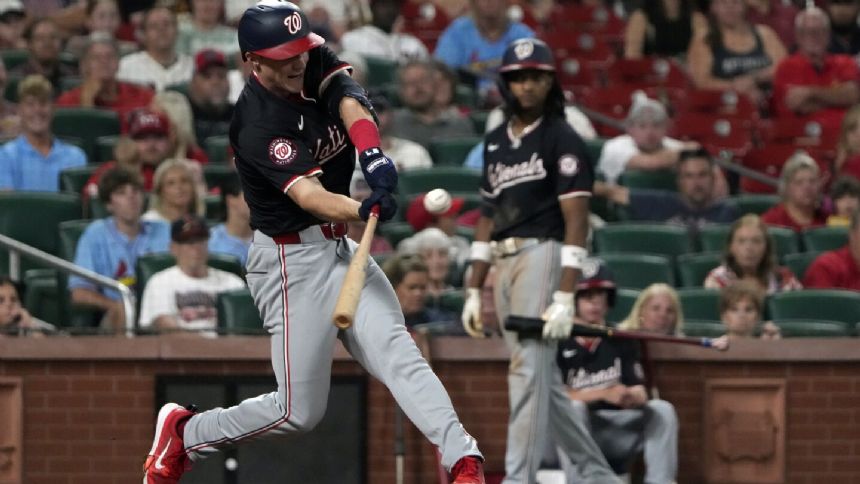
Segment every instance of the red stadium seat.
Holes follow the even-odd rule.
[[[587,96],[582,99],[583,106],[615,119],[622,122],[626,117],[632,103],[632,99],[633,93],[638,89],[627,86],[622,86],[620,87],[609,87],[595,88],[589,91]],[[612,128],[602,124],[595,125],[600,135],[604,137],[615,136],[619,134],[624,134],[620,130]],[[655,94],[647,88],[644,92],[651,97]]]
[[[432,1],[420,2],[421,3],[408,1],[402,3],[401,14],[404,22],[403,27],[404,32],[412,34],[423,42],[431,53],[433,52],[439,37],[451,21],[444,10],[434,5]]]
[[[784,164],[794,153],[800,150],[805,151],[815,159],[821,171],[823,183],[827,184],[831,178],[830,165],[831,161],[826,152],[821,150],[805,148],[792,144],[771,144],[751,150],[743,157],[742,164],[748,168],[755,170],[775,178],[779,178]],[[775,187],[761,183],[746,177],[741,177],[740,184],[741,191],[747,193],[776,193]]]
[[[560,84],[565,89],[573,91],[577,96],[581,96],[588,88],[597,87],[603,83],[599,72],[587,64],[582,63],[574,58],[569,58],[557,63],[557,71]]]
[[[681,104],[677,106],[678,112],[688,112],[703,113],[754,120],[759,117],[757,108],[747,96],[739,95],[733,91],[729,90],[689,90],[686,94]]]
[[[600,36],[605,40],[613,38],[622,39],[625,28],[625,22],[610,9],[603,6],[597,6],[568,3],[555,6],[550,16],[552,20],[552,27],[558,31],[586,31]]]
[[[717,116],[699,113],[683,113],[675,117],[671,131],[673,136],[683,139],[687,139],[699,142],[710,152],[714,154],[723,154],[728,151],[733,157],[743,157],[752,146],[751,121],[737,118]]]
[[[617,85],[634,86],[639,88],[652,87],[666,87],[682,89],[686,88],[688,84],[688,79],[682,70],[675,61],[656,57],[650,57],[641,59],[617,59],[608,67],[607,76],[609,85]]]
[[[774,118],[765,123],[761,123],[760,136],[764,144],[791,144],[797,147],[825,150],[835,150],[839,133],[831,130],[823,129],[821,125],[814,121],[809,121],[793,118]]]
[[[607,69],[614,57],[614,52],[608,45],[593,34],[588,32],[575,33],[555,31],[544,35],[544,39],[551,48],[557,62],[561,63],[569,59],[573,58],[595,69]]]

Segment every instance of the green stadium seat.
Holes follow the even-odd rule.
[[[83,81],[81,77],[75,76],[69,76],[60,78],[60,82],[59,91],[62,92],[68,91],[76,88],[82,85]]]
[[[438,304],[439,308],[454,313],[458,315],[462,313],[464,302],[464,294],[462,290],[450,290],[452,291],[447,291],[440,295]]]
[[[169,253],[152,253],[138,257],[136,266],[137,290],[141,296],[146,284],[155,273],[159,272],[175,265],[175,259],[173,255]],[[225,254],[214,254],[209,254],[207,265],[211,267],[235,274],[240,277],[244,277],[244,268],[237,257]]]
[[[95,156],[95,160],[90,160],[91,163],[96,162],[106,162],[115,160],[114,149],[120,138],[120,136],[114,135],[109,135],[105,136],[100,136],[96,138],[95,143],[96,148]]]
[[[720,320],[719,307],[720,295],[720,291],[715,289],[693,288],[678,289],[678,293],[685,319],[689,318],[695,320]]]
[[[486,124],[490,111],[477,110],[473,111],[469,114],[469,117],[472,122],[475,129],[476,133],[481,134],[485,133],[486,129]]]
[[[670,257],[675,257],[692,251],[692,243],[686,228],[678,225],[658,224],[612,223],[594,231],[594,240],[598,253],[613,253],[624,252],[647,253],[663,255]]]
[[[615,326],[625,319],[626,319],[631,311],[634,304],[640,293],[640,291],[633,289],[619,288],[616,292],[616,297],[614,306],[609,311],[606,318],[607,321],[610,325]]]
[[[785,257],[783,262],[785,266],[789,268],[798,279],[802,281],[807,269],[811,264],[821,253],[816,252],[802,252],[800,253],[790,254]]]
[[[744,215],[750,213],[760,215],[775,205],[779,203],[780,199],[778,195],[760,194],[742,194],[730,198],[737,208],[739,214]]]
[[[101,317],[101,312],[95,309],[82,306],[73,306],[70,301],[70,295],[68,289],[68,275],[63,272],[58,272],[57,277],[60,294],[60,306],[67,317],[57,320],[55,324],[65,327],[76,328],[92,328],[97,326]],[[92,220],[70,220],[62,222],[58,225],[59,241],[59,251],[58,256],[70,262],[74,261],[77,243],[85,230],[92,222]]]
[[[9,76],[7,80],[3,94],[4,99],[12,103],[17,103],[18,99],[17,88],[21,78],[16,76]]]
[[[830,290],[808,289],[810,290],[792,291],[775,294],[769,297],[768,304],[770,317],[775,320],[801,319],[838,321],[853,325],[860,320],[860,293],[844,290]]]
[[[812,337],[816,338],[839,337],[850,337],[852,334],[850,327],[847,323],[839,321],[828,321],[816,319],[812,320],[778,320],[773,322],[780,328],[781,333],[784,338],[799,337]]]
[[[99,168],[100,164],[95,164],[91,163],[80,167],[68,168],[60,172],[60,179],[59,181],[60,191],[80,195],[86,183],[96,170]]]
[[[680,283],[681,287],[701,287],[709,272],[720,264],[722,259],[722,254],[718,252],[709,252],[707,253],[685,254],[678,257],[677,262]]]
[[[715,338],[719,337],[725,334],[726,332],[724,325],[718,320],[685,320],[683,330],[684,336]]]
[[[461,138],[452,138],[435,140],[430,143],[429,152],[435,166],[462,166],[467,156],[473,147],[483,140],[479,137],[463,137]]]
[[[398,243],[404,239],[413,235],[414,231],[411,225],[406,222],[387,222],[379,226],[379,233],[388,240],[392,247],[396,249]]]
[[[699,235],[702,250],[708,252],[723,252],[727,244],[728,235],[732,227],[727,224],[711,224],[704,227],[700,230]],[[800,251],[799,240],[796,232],[791,229],[783,227],[768,227],[768,232],[773,240],[777,256],[781,261],[786,255],[796,253]]]
[[[202,141],[203,146],[208,156],[211,163],[228,163],[230,154],[229,150],[230,144],[229,138],[226,134],[221,136],[211,136]]]
[[[24,286],[23,305],[32,316],[53,324],[59,324],[62,318],[62,311],[60,303],[60,295],[58,287],[57,271],[53,269],[30,269],[24,275],[23,280]]]
[[[205,207],[205,215],[207,220],[220,222],[224,220],[226,215],[223,209],[220,195],[207,194],[204,199]]]
[[[3,62],[7,72],[19,65],[24,64],[28,59],[30,55],[29,51],[25,49],[9,49],[0,51],[0,58]]]
[[[782,260],[786,255],[800,252],[800,247],[798,234],[794,230],[784,227],[768,227],[768,233],[773,238],[778,258]]]
[[[457,226],[456,231],[456,235],[464,237],[471,242],[474,240],[475,229],[471,227]]]
[[[593,167],[597,165],[601,155],[603,147],[607,139],[601,138],[594,138],[596,139],[584,140],[588,154],[589,154],[590,161]]]
[[[372,56],[366,56],[365,60],[367,64],[367,75],[366,86],[371,87],[376,87],[397,82],[397,71],[398,67],[396,62],[378,57]]]
[[[598,256],[604,261],[613,273],[616,285],[620,287],[641,290],[654,283],[665,283],[674,286],[674,268],[670,258],[662,255],[627,253],[602,253]]]
[[[821,227],[805,230],[801,235],[803,240],[805,252],[821,252],[839,249],[845,246],[848,242],[848,227]]]
[[[120,121],[118,116],[115,112],[108,110],[85,108],[62,108],[55,111],[52,125],[53,133],[59,137],[69,136],[83,139],[84,149],[90,159],[96,159],[96,139],[101,136],[120,135]]]
[[[0,233],[53,255],[58,255],[59,245],[56,234],[57,227],[60,222],[81,218],[81,203],[79,195],[66,193],[24,192],[0,192]],[[21,274],[32,268],[44,267],[38,263],[26,257],[21,257]],[[8,252],[3,249],[0,253],[0,273],[8,274],[9,268]]]
[[[727,238],[730,231],[730,225],[726,224],[708,224],[700,228],[699,233],[699,243],[700,247],[703,252],[714,252],[723,253],[727,243]]]
[[[407,171],[399,174],[399,189],[401,194],[406,195],[425,193],[435,188],[444,188],[450,192],[477,193],[480,186],[482,176],[479,171],[461,167],[444,166],[428,169]]]
[[[219,293],[216,300],[219,332],[228,334],[263,335],[267,333],[264,327],[260,314],[248,289],[244,288]]]
[[[454,103],[459,106],[463,106],[469,108],[476,108],[479,100],[476,90],[471,86],[463,84],[458,84],[455,86]]]
[[[237,176],[235,168],[227,164],[208,164],[203,166],[203,176],[208,188],[218,187],[228,180],[236,177]]]
[[[628,170],[623,172],[620,178],[619,183],[629,188],[663,190],[677,192],[676,176],[674,171],[670,170]]]

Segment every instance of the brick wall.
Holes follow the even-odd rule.
[[[207,351],[188,349],[187,354],[205,355],[192,361],[170,356],[172,350],[162,348],[147,358],[127,354],[125,359],[107,358],[93,350],[95,361],[87,360],[87,343],[80,343],[74,356],[58,355],[60,346],[40,357],[31,350],[17,348],[18,356],[0,341],[0,376],[21,376],[24,382],[25,428],[25,482],[29,484],[86,484],[139,482],[142,459],[149,446],[153,427],[155,375],[271,374],[265,347],[227,352],[218,346]],[[783,363],[768,361],[739,362],[705,356],[695,359],[658,353],[655,358],[656,379],[664,398],[675,403],[681,422],[679,483],[703,483],[701,444],[704,383],[707,378],[787,378],[788,457],[787,483],[797,484],[860,482],[860,361],[798,361]],[[479,349],[466,360],[437,357],[435,366],[468,430],[479,439],[489,471],[502,471],[507,417],[506,360],[498,356],[503,350],[493,349],[491,358]],[[394,482],[393,436],[394,402],[383,386],[373,380],[368,387],[368,483]],[[435,458],[431,447],[411,425],[407,425],[407,483],[437,484]],[[356,374],[361,371],[351,360],[340,358],[333,364],[334,375]],[[231,362],[219,358],[223,354],[236,355]],[[820,349],[822,355],[829,355],[827,348]],[[105,351],[122,352],[115,348]]]

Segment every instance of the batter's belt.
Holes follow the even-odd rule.
[[[501,240],[492,242],[493,255],[497,258],[503,258],[512,256],[517,254],[523,250],[530,247],[536,246],[548,240],[543,238],[532,238],[510,237]]]

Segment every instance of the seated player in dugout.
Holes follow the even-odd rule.
[[[639,344],[629,340],[573,336],[559,343],[557,359],[576,418],[586,426],[616,472],[624,473],[632,458],[644,447],[646,470],[644,482],[648,484],[668,484],[674,482],[677,470],[677,456],[678,422],[674,408],[670,402],[649,398],[645,385]],[[577,323],[602,327],[606,326],[606,317],[615,300],[616,286],[610,270],[599,259],[587,259],[583,265],[582,278],[577,282],[575,296]],[[558,453],[569,482],[579,482],[575,467],[571,465],[565,453]]]
[[[484,484],[482,457],[475,440],[462,426],[446,391],[421,354],[406,329],[403,314],[392,286],[376,263],[370,263],[352,326],[341,331],[331,323],[334,305],[357,245],[346,237],[346,223],[368,219],[377,208],[379,221],[390,220],[396,212],[397,175],[394,162],[382,152],[378,128],[365,90],[348,76],[349,65],[339,60],[318,35],[312,32],[306,14],[291,2],[267,0],[246,9],[238,25],[239,46],[254,70],[237,102],[230,130],[230,142],[255,231],[246,266],[248,286],[271,338],[271,360],[278,387],[272,392],[245,400],[235,406],[202,411],[168,402],[159,410],[153,444],[144,464],[145,484],[177,483],[193,463],[255,438],[291,438],[314,429],[324,416],[331,382],[331,359],[337,337],[355,360],[389,388],[402,410],[441,453],[441,462],[456,484]],[[362,202],[351,199],[348,192],[358,150],[358,160],[372,193]]]

